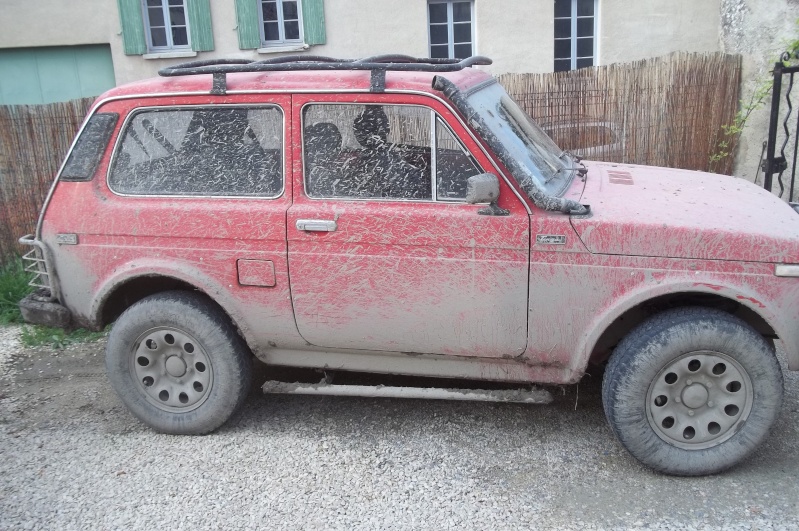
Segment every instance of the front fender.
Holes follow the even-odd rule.
[[[754,312],[773,328],[787,355],[790,370],[799,370],[799,339],[795,330],[797,321],[797,307],[786,307],[784,295],[776,299],[772,294],[757,290],[735,278],[743,275],[732,275],[730,279],[718,278],[711,282],[696,282],[695,279],[683,278],[663,279],[657,284],[641,284],[626,292],[601,311],[586,328],[587,332],[578,345],[575,369],[584,370],[590,356],[603,333],[621,316],[640,305],[661,296],[681,293],[692,294],[713,294],[738,303]],[[795,282],[795,294],[794,301],[799,300],[799,282]]]

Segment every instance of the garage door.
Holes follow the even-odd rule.
[[[0,50],[0,105],[33,104],[49,103],[96,96],[115,86],[115,80],[110,45],[97,45],[1,49]]]

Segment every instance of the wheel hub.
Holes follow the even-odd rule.
[[[171,327],[160,327],[149,330],[140,336],[133,349],[131,371],[133,377],[150,403],[165,411],[176,412],[185,412],[199,407],[206,399],[213,382],[213,372],[210,359],[201,344],[193,337],[184,331]]]
[[[706,405],[708,401],[709,393],[707,388],[704,385],[697,383],[685,386],[681,394],[682,403],[689,408],[695,409]]]
[[[732,437],[746,420],[751,410],[753,399],[752,383],[747,372],[737,361],[723,353],[711,351],[694,351],[681,356],[666,364],[651,383],[647,396],[646,411],[650,425],[660,438],[677,447],[697,450],[715,446]]]
[[[165,364],[167,372],[170,376],[177,377],[183,376],[186,372],[186,364],[177,354],[172,356],[168,357]]]

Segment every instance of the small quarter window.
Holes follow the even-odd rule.
[[[114,192],[133,195],[229,196],[277,197],[281,193],[283,186],[283,112],[277,107],[248,108],[244,107],[219,108],[198,107],[175,109],[142,111],[135,114],[126,127],[109,176],[109,186]]]
[[[436,145],[435,158],[437,199],[442,201],[451,200],[463,200],[466,196],[467,181],[469,177],[480,174],[481,170],[468,152],[447,126],[438,118],[436,124]]]
[[[76,143],[61,173],[60,180],[71,181],[88,181],[93,178],[109,140],[113,132],[119,117],[118,113],[99,113],[91,116]]]

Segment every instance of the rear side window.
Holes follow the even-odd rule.
[[[113,132],[119,117],[118,113],[99,113],[91,116],[76,142],[74,147],[61,172],[61,180],[68,181],[90,181],[96,171],[109,140]]]
[[[112,192],[129,195],[278,197],[283,189],[283,113],[278,106],[262,107],[200,107],[147,110],[138,112],[128,121],[117,149],[108,181]]]

